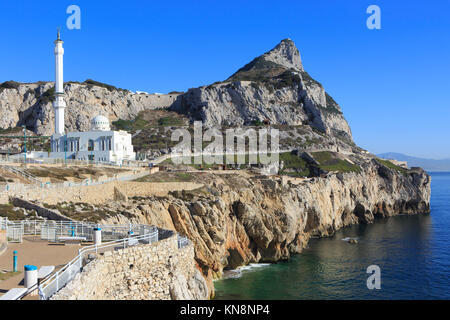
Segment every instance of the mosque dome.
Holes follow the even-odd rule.
[[[102,115],[96,115],[91,121],[91,131],[110,131],[110,126],[108,118]]]

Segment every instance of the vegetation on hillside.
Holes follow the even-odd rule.
[[[40,103],[44,103],[45,104],[53,101],[55,97],[55,87],[53,86],[50,88],[42,94],[39,98]]]
[[[110,218],[115,216],[119,214],[123,215],[127,217],[133,217],[129,212],[123,211],[116,212],[116,211],[109,210],[103,207],[97,207],[93,205],[86,203],[61,202],[55,205],[43,204],[46,208],[53,210],[57,210],[65,216],[78,221],[89,222],[96,223],[104,219]]]
[[[13,211],[14,207],[13,205],[8,203],[9,204],[0,204],[0,217],[5,217],[9,219],[7,220],[22,220],[26,218],[25,214],[24,214],[23,210],[14,210]]]
[[[140,112],[134,119],[128,120],[121,119],[112,122],[113,127],[117,130],[123,130],[134,133],[139,130],[142,130],[146,128],[152,128],[172,126],[173,127],[180,127],[188,124],[188,119],[183,116],[171,111],[163,110],[145,110]]]
[[[311,173],[308,165],[306,161],[297,155],[290,153],[280,153],[280,161],[283,161],[284,165],[282,170],[280,172],[281,175],[285,175],[295,177],[308,177]]]
[[[307,85],[309,86],[313,84],[318,86],[322,87],[322,84],[317,81],[310,76],[308,72],[304,71],[302,71],[300,72],[303,80],[306,84]]]
[[[296,71],[289,70],[282,66],[273,62],[265,60],[264,57],[258,57],[240,69],[226,81],[253,81],[252,86],[257,89],[261,83],[271,92],[287,87],[298,86],[301,82],[300,77]]]
[[[326,171],[350,172],[360,172],[361,168],[357,165],[351,163],[346,160],[342,160],[335,156],[332,152],[326,151],[322,151],[320,152],[312,152],[311,154],[315,160],[319,163],[319,168]]]
[[[0,135],[18,135],[23,134],[23,128],[19,127],[11,127],[9,128],[5,128],[7,129],[0,128]]]
[[[342,111],[340,109],[338,105],[332,97],[327,93],[325,93],[326,97],[326,106],[320,105],[318,105],[318,108],[327,113],[342,115]]]
[[[114,90],[128,92],[129,90],[124,89],[115,87],[115,86],[104,83],[90,79],[87,79],[82,83],[88,85],[88,88],[90,88],[94,86],[96,86],[108,89],[110,91],[116,91]]]
[[[376,162],[377,161],[383,165],[398,172],[402,174],[406,174],[408,170],[393,163],[391,161],[378,158],[376,158]]]
[[[165,130],[168,127],[181,127],[189,124],[189,120],[184,116],[174,112],[163,109],[159,109],[155,110],[144,110],[139,113],[136,118],[129,120],[120,119],[111,123],[115,130],[124,130],[135,134],[132,139],[132,141],[135,151],[140,152],[150,150],[150,149],[159,150],[172,147],[179,143],[175,141],[171,141],[170,137],[171,137],[170,131]]]
[[[135,180],[135,181],[140,182],[189,182],[193,181],[194,177],[191,173],[183,172],[158,172],[153,174],[145,176]]]
[[[20,85],[20,83],[15,81],[9,80],[11,81],[6,81],[0,84],[0,89],[17,89]]]

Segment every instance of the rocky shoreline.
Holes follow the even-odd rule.
[[[135,94],[96,82],[72,83],[66,85],[65,92],[68,99],[67,130],[84,130],[88,128],[90,114],[94,112],[107,114],[111,120],[122,119],[144,120],[136,117],[142,111],[168,108],[184,119],[201,120],[204,126],[245,127],[278,126],[281,130],[281,150],[297,150],[284,158],[280,176],[259,176],[250,172],[218,174],[198,172],[194,175],[187,174],[176,182],[181,187],[165,196],[148,196],[107,202],[97,209],[88,209],[85,213],[91,217],[102,217],[101,223],[143,223],[173,230],[188,237],[194,244],[196,265],[209,284],[209,297],[215,296],[212,280],[222,277],[224,271],[252,263],[273,262],[289,259],[292,254],[300,253],[311,237],[326,237],[343,227],[360,223],[372,223],[375,218],[430,211],[430,176],[420,168],[407,169],[377,158],[355,144],[341,108],[319,83],[304,70],[299,51],[291,39],[284,39],[270,51],[254,59],[226,80],[188,90],[185,94],[149,95]],[[38,134],[52,132],[51,83],[21,84],[5,83],[0,86],[0,128],[8,128],[24,124]],[[156,143],[169,136],[164,127],[169,119],[160,115],[157,133],[143,130],[143,135],[155,136]],[[137,131],[134,143],[138,142],[150,149],[150,141],[136,139],[144,126]],[[186,188],[187,180],[202,186],[194,190]],[[76,211],[74,219],[83,217],[72,202],[69,207]]]
[[[187,236],[195,245],[195,259],[198,267],[208,282],[211,298],[214,294],[213,279],[219,279],[225,270],[229,270],[252,263],[273,262],[289,259],[292,254],[300,253],[306,246],[310,237],[326,237],[343,227],[360,223],[372,223],[374,219],[402,214],[428,213],[430,209],[430,175],[418,168],[402,174],[373,160],[363,167],[360,173],[340,173],[321,178],[307,179],[294,184],[283,179],[255,176],[249,178],[238,175],[225,175],[203,174],[204,187],[192,191],[172,192],[169,196],[134,198],[126,205],[128,216],[118,215],[108,219],[103,223],[132,222],[148,223],[175,230],[179,233]]]

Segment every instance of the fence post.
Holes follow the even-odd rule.
[[[59,290],[59,278],[58,280],[59,276],[59,270],[56,274],[56,292],[60,291]]]
[[[17,252],[16,249],[13,253],[13,272],[17,272]]]

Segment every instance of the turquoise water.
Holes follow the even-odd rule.
[[[289,261],[242,270],[239,278],[215,281],[216,299],[450,299],[450,173],[432,173],[431,214],[408,216],[404,215],[378,220],[370,225],[361,225],[345,228],[337,232],[333,237],[325,239],[312,239],[302,254],[296,255]],[[367,290],[366,281],[369,276],[366,272],[367,266],[376,264],[381,268],[381,290]],[[350,244],[342,239],[347,237],[358,238],[359,244]]]

